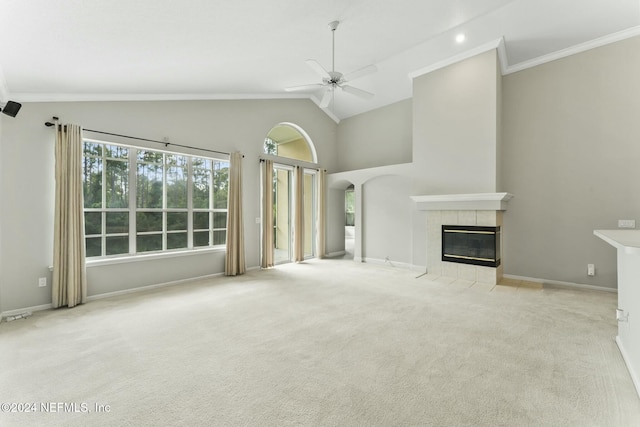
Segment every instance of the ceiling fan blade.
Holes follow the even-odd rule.
[[[374,97],[374,94],[370,92],[350,86],[346,85],[342,85],[341,88],[344,91],[357,96],[364,99],[370,99]]]
[[[331,99],[331,95],[333,94],[333,90],[329,87],[327,87],[323,95],[319,105],[320,108],[326,108],[329,106]]]
[[[310,84],[297,86],[289,87],[285,88],[285,91],[289,92],[298,91],[314,91],[319,89],[319,88],[323,86],[323,84],[318,83],[316,84]]]
[[[331,77],[328,71],[323,68],[318,62],[312,59],[307,59],[309,60],[306,60],[307,65],[311,68],[319,75],[324,79],[331,79]]]
[[[377,72],[377,67],[372,64],[352,72],[344,76],[344,81],[349,81]]]

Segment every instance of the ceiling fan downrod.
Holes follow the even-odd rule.
[[[332,72],[335,72],[335,31],[339,25],[339,21],[336,20],[329,23],[328,25],[332,32]]]

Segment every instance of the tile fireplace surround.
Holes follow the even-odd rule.
[[[503,213],[507,207],[507,203],[513,196],[508,193],[477,193],[472,194],[437,195],[433,196],[411,196],[418,210],[426,211],[427,231],[427,272],[434,275],[450,277],[460,280],[495,285],[499,283],[503,275],[503,263],[496,268],[455,263],[442,261],[442,225],[493,226],[500,226],[504,234],[502,225]]]

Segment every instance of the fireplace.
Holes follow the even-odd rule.
[[[504,249],[501,249],[501,233],[506,232],[503,228],[503,214],[506,210],[508,202],[513,196],[508,193],[476,193],[472,194],[460,194],[438,195],[412,196],[418,210],[426,212],[426,269],[429,275],[452,278],[467,284],[476,283],[490,285],[496,285],[502,280],[504,264],[502,260]],[[445,249],[444,253],[457,256],[452,258],[443,257],[443,239],[453,236],[443,236],[443,226],[455,226],[470,231],[474,230],[494,232],[496,234],[458,233],[454,236],[461,239],[463,234],[470,234],[464,237],[483,238],[488,237],[495,239],[494,254],[486,254],[482,252],[462,253]],[[477,258],[483,258],[483,260],[470,260],[462,257]]]
[[[442,225],[442,261],[466,264],[489,267],[498,267],[501,261],[500,252],[500,226],[484,226],[448,225]]]

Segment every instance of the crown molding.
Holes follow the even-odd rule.
[[[495,40],[478,46],[469,50],[409,73],[409,77],[413,79],[472,57],[483,53],[493,49],[497,50],[502,75],[507,75],[573,55],[640,35],[640,25],[633,27],[576,45],[522,62],[513,65],[509,65],[507,50],[504,37]]]
[[[178,93],[154,94],[116,93],[117,94],[97,93],[14,93],[13,96],[23,102],[94,102],[117,101],[179,101],[183,100],[187,101],[194,100],[257,100],[280,99],[298,99],[311,98],[307,95],[303,94],[289,94],[273,93],[259,94],[255,93],[249,94],[200,94]]]
[[[248,94],[182,94],[178,93],[156,94],[143,94],[121,93],[117,94],[95,93],[14,93],[13,97],[23,102],[32,102],[36,103],[45,102],[100,102],[143,101],[182,101],[205,100],[258,100],[281,99],[309,99],[319,106],[320,101],[316,96],[303,93],[299,94],[293,93],[288,93],[284,94],[280,93],[262,94],[258,93]],[[323,112],[338,124],[341,120],[331,111],[327,108],[323,108]],[[1,68],[0,70],[0,98],[2,95],[1,88],[2,80]]]
[[[501,43],[504,44],[503,37],[497,39],[483,44],[471,49],[432,64],[409,73],[409,78],[414,79],[422,75],[430,73],[439,69],[441,69],[453,64],[478,55],[494,49],[498,49]],[[503,46],[502,52],[506,52]],[[500,60],[501,64],[504,60]]]
[[[640,35],[640,26],[636,26],[573,46],[545,55],[526,61],[506,67],[503,71],[503,75],[510,74],[550,62],[573,55],[606,45],[633,37]]]

